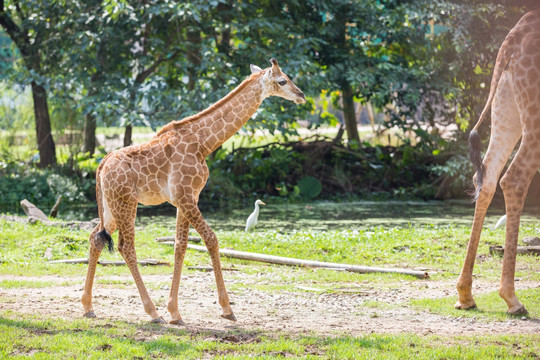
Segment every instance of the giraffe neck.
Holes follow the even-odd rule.
[[[223,99],[221,104],[215,109],[204,116],[197,122],[199,126],[199,139],[201,146],[201,150],[205,157],[214,151],[237,132],[251,117],[259,107],[264,99],[261,78],[260,76],[252,76],[240,85]]]
[[[262,77],[260,73],[252,75],[227,95],[223,98],[205,110],[197,114],[178,121],[174,121],[164,126],[157,134],[158,137],[169,131],[187,131],[197,135],[199,144],[199,150],[200,154],[206,157],[231,137],[245,124],[258,108],[262,102],[268,95],[263,91]]]

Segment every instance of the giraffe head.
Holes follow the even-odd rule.
[[[291,81],[286,74],[282,72],[276,59],[272,58],[269,62],[273,65],[265,69],[264,70],[255,65],[250,65],[252,74],[257,74],[261,73],[261,78],[263,89],[262,97],[263,99],[270,96],[278,96],[294,102],[297,104],[302,104],[306,102],[304,93]]]

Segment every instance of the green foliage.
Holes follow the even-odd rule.
[[[24,87],[12,86],[6,82],[0,82],[0,92],[3,96],[0,96],[0,152],[3,158],[26,158],[30,156],[26,151],[21,151],[21,147],[27,147],[32,146],[35,142],[35,135],[29,131],[33,118],[32,106],[28,91],[24,91]]]
[[[271,146],[266,149],[239,149],[231,153],[220,152],[209,165],[210,171],[210,178],[204,193],[212,200],[218,200],[222,202],[229,202],[238,199],[238,194],[249,195],[266,193],[276,195],[278,184],[285,189],[295,186],[287,181],[287,175],[301,170],[301,163],[303,156],[279,146]]]
[[[226,204],[241,200],[245,197],[265,196],[280,196],[291,201],[316,198],[320,193],[324,198],[337,194],[351,194],[362,197],[370,196],[374,193],[387,193],[388,197],[399,198],[417,197],[427,199],[433,199],[437,190],[432,183],[435,179],[446,156],[433,154],[422,146],[403,145],[398,147],[386,146],[369,146],[365,144],[353,152],[342,145],[327,141],[313,141],[309,142],[288,143],[281,145],[274,144],[254,149],[245,148],[237,149],[231,153],[220,152],[209,164],[211,175],[205,191],[201,194],[202,198]]]
[[[321,193],[322,187],[321,182],[312,176],[308,176],[299,180],[297,185],[299,189],[300,194],[306,199],[313,199],[317,197]]]
[[[468,148],[462,143],[456,141],[448,145],[451,150],[446,151],[446,154],[440,154],[437,156],[442,156],[447,158],[444,162],[432,165],[430,170],[447,184],[445,190],[448,194],[447,197],[458,197],[463,196],[465,190],[469,190],[473,188],[472,179],[475,171],[468,154]]]
[[[61,194],[63,198],[61,206],[84,203],[95,197],[95,170],[97,163],[95,158],[87,159],[81,160],[81,167],[74,171],[77,167],[66,166],[54,168],[39,169],[31,164],[12,162],[0,162],[0,207],[4,211],[21,212],[19,201],[26,199],[33,203],[44,211],[50,209]]]
[[[200,111],[224,96],[248,76],[250,62],[266,68],[269,57],[277,57],[284,70],[306,93],[309,101],[301,107],[281,99],[268,99],[244,129],[253,134],[261,130],[282,136],[285,141],[296,135],[300,120],[307,120],[307,128],[337,124],[341,115],[330,110],[330,98],[335,109],[340,109],[344,89],[352,88],[351,97],[361,102],[369,102],[386,115],[384,126],[396,126],[417,145],[397,148],[365,147],[359,142],[351,142],[348,148],[315,156],[296,147],[219,154],[211,164],[210,199],[221,202],[252,194],[266,194],[296,200],[303,196],[297,181],[310,175],[322,182],[322,195],[339,193],[369,195],[373,192],[384,192],[400,197],[413,196],[432,198],[437,190],[431,184],[435,176],[454,178],[453,187],[457,190],[469,181],[468,161],[461,154],[447,155],[448,146],[437,129],[456,122],[463,132],[484,104],[496,52],[508,30],[522,13],[522,8],[511,2],[463,1],[378,1],[350,2],[340,0],[275,3],[271,1],[206,1],[177,2],[168,0],[137,6],[121,1],[67,1],[5,0],[3,17],[7,14],[29,37],[20,52],[14,44],[22,39],[0,34],[0,64],[3,96],[0,105],[0,151],[6,161],[26,161],[36,153],[29,95],[19,103],[16,96],[33,82],[47,89],[54,136],[68,143],[69,154],[60,152],[59,156],[72,169],[62,170],[88,198],[92,198],[94,159],[79,160],[84,119],[94,118],[99,125],[139,125],[154,129],[168,122]],[[64,181],[62,186],[71,194],[73,187]],[[51,188],[44,182],[40,190]],[[81,176],[90,180],[78,182]]]

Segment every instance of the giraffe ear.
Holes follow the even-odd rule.
[[[269,61],[272,65],[271,70],[274,75],[277,76],[281,73],[278,62],[275,58],[271,58]]]
[[[255,65],[251,64],[250,63],[250,67],[252,74],[256,74],[262,71],[263,70],[259,67]]]

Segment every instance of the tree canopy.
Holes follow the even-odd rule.
[[[200,111],[226,94],[247,75],[250,62],[264,67],[270,57],[276,57],[309,97],[308,104],[299,108],[279,101],[267,102],[247,128],[286,132],[294,131],[297,119],[309,118],[321,93],[334,93],[334,106],[342,110],[350,145],[361,141],[356,129],[359,114],[355,110],[354,102],[369,103],[387,115],[387,125],[411,129],[430,144],[429,136],[421,125],[457,122],[464,130],[475,117],[484,100],[496,51],[507,31],[531,3],[472,1],[383,0],[351,1],[346,0],[268,1],[199,0],[186,2],[144,0],[135,4],[123,0],[77,1],[0,0],[0,23],[5,34],[0,37],[2,48],[0,60],[1,80],[13,84],[31,85],[33,93],[37,140],[41,166],[53,165],[56,161],[48,103],[59,100],[69,102],[80,120],[78,127],[85,132],[84,151],[94,152],[96,124],[126,126],[124,145],[131,143],[131,125],[142,125],[156,128],[170,121]],[[329,121],[331,116],[317,119]]]

